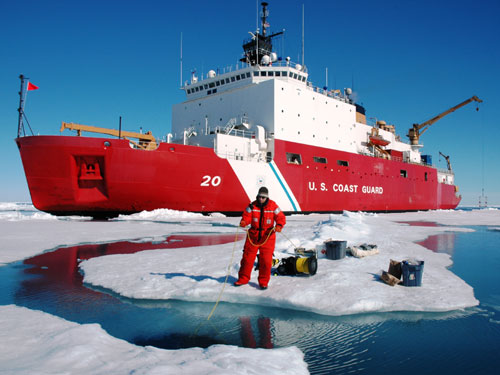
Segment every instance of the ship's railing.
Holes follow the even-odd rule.
[[[246,69],[251,66],[244,62],[238,62],[235,66],[231,65],[221,68],[217,68],[217,75],[220,75],[233,72],[237,72],[239,70]],[[286,61],[281,60],[274,62],[269,66],[270,68],[275,67],[289,67],[306,72],[307,74],[307,69],[302,66],[298,63],[295,63],[291,61]],[[258,68],[260,69],[264,69],[268,66],[263,65],[259,65]],[[204,77],[203,74],[201,80],[209,78],[208,76]]]
[[[267,70],[265,69],[274,70],[278,67],[279,68],[288,67],[307,73],[307,68],[300,65],[300,64],[289,61],[277,61],[268,66],[262,65],[255,67],[243,62],[237,63],[235,67],[231,65],[222,68],[217,68],[216,77],[228,73],[237,72],[241,70],[247,70],[250,68],[261,70]],[[324,87],[314,86],[311,82],[306,80],[305,84],[308,89],[334,99],[353,104],[353,102],[351,98],[341,90],[337,89],[333,90],[329,90]],[[196,81],[197,82],[186,83],[185,87],[192,85],[199,85],[202,81],[213,78],[206,75],[205,77],[202,73],[201,79]]]
[[[307,88],[317,93],[322,94],[328,97],[348,103],[353,103],[353,101],[347,95],[343,93],[339,90],[329,90],[324,87],[323,88],[316,86],[315,86],[310,82],[308,80],[307,84]]]
[[[437,172],[443,174],[447,175],[454,176],[454,172],[452,171],[447,170],[449,169],[437,169]]]
[[[249,161],[263,163],[270,162],[273,158],[269,158],[262,155],[252,155],[254,156],[246,155],[246,156],[240,153],[238,153],[226,151],[227,152],[216,152],[216,155],[222,158],[227,159],[246,161]]]
[[[431,167],[435,166],[431,163],[427,163],[423,161],[419,162],[416,162],[408,160],[398,156],[392,156],[389,160],[401,162],[408,164],[418,165]],[[444,169],[436,168],[437,172],[440,173],[448,175],[454,176],[454,172],[447,169]],[[374,157],[378,158],[387,159],[386,157],[379,155],[374,155],[373,153],[365,152],[357,152],[361,155]]]
[[[208,134],[224,134],[242,137],[247,138],[254,138],[255,136],[255,132],[248,131],[246,130],[236,129],[232,129],[228,132],[226,127],[217,126],[215,127],[209,127],[207,131]]]

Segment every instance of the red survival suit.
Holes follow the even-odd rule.
[[[258,250],[259,252],[259,271],[258,282],[261,287],[267,287],[269,282],[272,264],[272,258],[275,246],[276,235],[273,230],[275,221],[278,232],[280,231],[286,223],[286,217],[274,201],[267,199],[264,204],[260,207],[257,201],[252,202],[243,213],[242,217],[241,226],[251,225],[244,247],[239,273],[238,283],[245,284],[250,281],[251,273]]]

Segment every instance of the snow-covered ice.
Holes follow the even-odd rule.
[[[346,240],[349,245],[372,243],[378,246],[379,254],[361,259],[350,257],[333,261],[322,256],[318,261],[318,273],[314,276],[273,276],[268,290],[262,291],[257,288],[255,271],[249,285],[238,288],[231,286],[237,275],[243,241],[221,245],[161,250],[151,250],[133,254],[104,256],[79,263],[87,284],[102,287],[127,297],[139,299],[172,299],[213,302],[217,300],[228,271],[230,276],[222,297],[222,301],[273,306],[330,315],[393,311],[450,311],[478,305],[472,288],[448,270],[452,260],[448,254],[429,251],[416,243],[431,235],[452,231],[471,231],[463,226],[483,225],[497,231],[500,221],[500,209],[465,211],[437,211],[395,214],[345,213],[341,215],[295,215],[287,217],[288,223],[282,234],[277,236],[276,258],[291,256],[296,246],[320,249],[326,239]],[[285,367],[295,369],[299,373],[307,373],[307,367],[298,348],[263,350],[219,345],[208,348],[173,351],[139,347],[111,337],[97,325],[80,325],[40,312],[14,306],[1,306],[0,325],[2,329],[0,344],[0,365],[10,373],[28,373],[34,369],[44,369],[48,372],[93,373],[119,373],[136,371],[140,373],[164,373],[172,364],[174,373],[234,373],[232,365],[237,364],[240,370],[270,373],[268,366],[265,370],[255,367],[256,363],[264,362],[278,365],[297,361],[296,365]],[[240,218],[227,218],[222,215],[203,216],[166,210],[159,210],[121,217],[109,222],[95,222],[82,217],[58,218],[38,212],[28,206],[0,204],[0,265],[27,258],[62,246],[128,240],[160,240],[173,233],[235,233]],[[415,288],[400,286],[390,287],[379,280],[380,273],[388,268],[390,259],[401,260],[413,257],[425,261],[422,286]],[[428,221],[451,226],[411,226],[400,221]]]
[[[296,347],[283,348],[270,350],[264,349],[250,349],[224,345],[214,345],[206,349],[196,348],[173,350],[158,349],[150,346],[140,347],[110,336],[97,324],[77,324],[46,313],[12,305],[0,306],[0,374],[63,374],[82,375],[163,374],[191,375],[196,374],[230,375],[239,374],[282,374],[285,367],[288,374],[308,374],[307,365],[304,361],[302,352]]]
[[[95,258],[82,262],[80,266],[84,273],[84,282],[107,289],[126,297],[138,299],[170,299],[211,302],[217,300],[231,262],[229,283],[220,299],[226,302],[264,305],[312,312],[327,315],[342,315],[360,313],[394,311],[448,311],[477,305],[472,288],[446,268],[452,264],[449,254],[434,253],[413,242],[432,234],[442,233],[451,229],[444,227],[414,227],[392,221],[391,216],[347,212],[343,215],[301,215],[289,217],[283,235],[278,235],[275,256],[279,258],[293,255],[294,247],[317,248],[328,238],[346,240],[349,246],[365,242],[377,244],[380,254],[362,259],[350,257],[334,261],[321,256],[318,260],[318,273],[314,276],[273,276],[268,290],[262,292],[257,285],[257,271],[253,271],[252,282],[248,285],[236,288],[231,285],[236,279],[243,241],[216,246],[147,251],[134,254],[117,255]],[[425,261],[422,287],[411,288],[401,286],[391,287],[378,280],[381,272],[388,269],[390,259],[400,260],[414,258]],[[235,223],[239,219],[225,219]],[[455,228],[456,232],[468,229]],[[297,293],[298,289],[308,293]]]

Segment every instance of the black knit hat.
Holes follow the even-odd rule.
[[[263,196],[267,197],[269,196],[268,189],[265,187],[261,187],[258,192],[258,196]]]

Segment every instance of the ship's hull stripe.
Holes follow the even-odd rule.
[[[276,167],[274,161],[272,161],[269,165],[270,167],[287,196],[294,210],[294,211],[298,211],[297,207],[294,201],[291,196],[289,191],[285,186],[282,179],[278,173],[277,170],[277,165]]]

